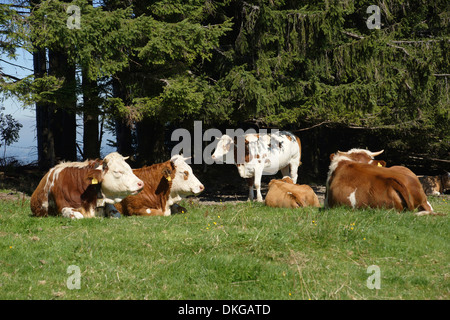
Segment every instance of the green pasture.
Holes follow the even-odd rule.
[[[188,209],[188,213],[165,217],[127,217],[120,219],[100,218],[77,220],[56,217],[36,218],[30,215],[29,200],[19,198],[0,201],[0,299],[284,299],[450,299],[450,225],[447,216],[430,216],[418,217],[409,212],[399,214],[393,211],[381,210],[353,210],[341,208],[326,211],[314,208],[296,209],[273,209],[258,203],[222,203],[215,205],[204,205],[189,200],[182,203]],[[367,279],[374,274],[366,271],[370,265],[378,266],[380,271],[380,289],[368,289]],[[449,196],[429,198],[436,211],[450,213]],[[69,266],[78,267],[80,289],[73,288],[75,272]]]

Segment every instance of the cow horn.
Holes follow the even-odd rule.
[[[127,157],[123,157],[123,160],[126,160],[130,158],[129,156],[125,156]]]
[[[384,152],[384,148],[383,150],[376,152],[371,152],[371,156],[374,157],[378,156],[379,155]]]

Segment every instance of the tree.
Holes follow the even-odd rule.
[[[3,112],[0,112],[0,136],[1,138],[0,143],[0,147],[3,146],[3,161],[6,165],[6,147],[17,141],[19,138],[19,132],[23,125],[13,118],[12,115],[8,114],[5,115]],[[0,111],[6,110],[5,108],[1,106]]]
[[[448,83],[450,71],[448,3],[438,0],[426,4],[418,0],[379,2],[381,22],[380,29],[370,29],[366,22],[370,15],[366,9],[373,4],[370,0],[347,1],[247,0],[210,1],[190,0],[128,1],[104,0],[92,5],[92,1],[78,0],[71,2],[81,9],[81,29],[68,29],[66,23],[68,2],[53,0],[36,3],[26,22],[30,32],[20,34],[19,38],[32,46],[43,61],[48,58],[48,52],[64,53],[67,65],[81,70],[82,81],[69,86],[69,76],[60,73],[42,72],[34,78],[7,84],[9,91],[23,96],[25,100],[67,109],[69,104],[62,99],[83,94],[83,104],[75,108],[78,113],[83,112],[85,123],[85,152],[93,154],[98,145],[98,113],[115,122],[118,152],[136,155],[141,165],[166,159],[168,129],[178,127],[192,128],[194,120],[202,120],[205,128],[247,126],[288,129],[301,134],[306,140],[306,157],[313,163],[321,163],[313,168],[316,173],[323,172],[330,152],[356,145],[388,149],[400,159],[404,155],[443,158],[450,152],[450,111]]]

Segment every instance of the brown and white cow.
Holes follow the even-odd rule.
[[[293,208],[313,206],[314,207],[321,207],[317,196],[311,187],[307,185],[302,185],[294,184],[293,181],[290,177],[285,177],[282,179],[272,179],[269,183],[269,188],[265,199],[265,203],[267,206],[281,208]]]
[[[368,207],[377,208],[393,208],[398,211],[419,209],[417,215],[436,214],[429,203],[421,185],[417,177],[412,171],[405,167],[401,166],[386,167],[380,166],[374,157],[382,153],[383,151],[376,152],[360,149],[353,149],[347,152],[338,152],[330,156],[331,161],[328,174],[325,207],[330,208],[337,206],[344,205],[354,208],[364,208]]]
[[[203,191],[204,187],[193,173],[192,169],[181,155],[175,155],[169,161],[133,170],[136,175],[145,182],[144,189],[139,194],[130,196],[115,205],[118,211],[125,215],[160,216],[167,216],[177,212],[172,212],[171,207],[176,208],[178,213],[181,207],[175,206],[177,202],[190,195],[197,195]]]
[[[211,159],[218,160],[231,153],[234,155],[234,161],[242,178],[246,178],[249,186],[249,199],[253,200],[254,196],[252,188],[256,189],[258,202],[263,202],[263,198],[261,192],[261,178],[263,174],[270,175],[275,175],[280,169],[284,177],[289,175],[295,184],[298,176],[298,168],[301,164],[301,143],[299,138],[291,133],[286,131],[279,131],[269,134],[247,134],[242,137],[238,137],[233,138],[227,135],[223,135],[219,140],[214,153]],[[241,138],[245,141],[240,143]]]
[[[130,166],[125,162],[126,158],[116,152],[108,154],[103,160],[87,160],[83,162],[63,162],[50,169],[46,175],[42,178],[38,186],[31,196],[30,205],[33,215],[38,216],[59,215],[72,218],[81,218],[107,215],[110,208],[114,208],[111,204],[117,203],[130,194],[137,194],[144,186],[144,182],[134,175]]]
[[[450,190],[450,173],[446,173],[441,175],[435,176],[418,176],[419,180],[421,183],[424,190],[427,195],[439,195],[443,194],[448,190]]]

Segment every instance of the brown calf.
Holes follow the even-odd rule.
[[[310,186],[294,184],[291,178],[285,177],[282,179],[272,179],[269,184],[269,189],[265,200],[265,204],[270,207],[289,208],[308,207],[306,206],[321,207],[317,196]]]

